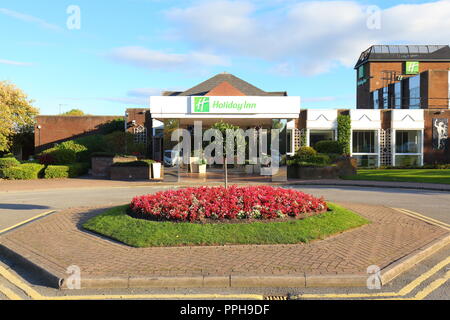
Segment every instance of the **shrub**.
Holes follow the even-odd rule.
[[[117,162],[112,165],[114,167],[150,167],[152,163],[156,163],[155,162],[154,160],[138,160],[140,161],[122,162]]]
[[[68,178],[74,178],[84,174],[88,172],[89,164],[85,163],[74,163],[74,164],[58,166],[49,166],[46,168],[44,177],[45,179]]]
[[[288,165],[291,166],[312,167],[323,167],[328,165],[331,163],[330,158],[328,155],[322,154],[316,154],[318,155],[310,156],[297,156],[293,159],[288,161]]]
[[[43,171],[45,167],[44,165],[32,163],[28,163],[26,164],[22,164],[18,166],[3,169],[3,174],[5,178],[12,180],[25,180],[38,179]]]
[[[42,164],[54,164],[61,165],[75,163],[77,159],[77,157],[76,152],[70,149],[64,149],[56,147],[52,148],[44,151],[39,157],[41,165]],[[47,161],[52,158],[53,158],[53,162],[49,163],[45,163],[45,161]],[[43,160],[40,159],[44,157]],[[47,156],[43,156],[45,155],[49,155]]]
[[[87,153],[89,158],[89,155],[95,152],[102,152],[106,151],[106,145],[105,140],[103,135],[100,135],[96,134],[98,135],[91,135],[75,139],[75,143],[79,144],[87,148]]]
[[[56,163],[56,160],[51,153],[43,153],[38,156],[38,160],[40,164],[48,165],[52,165]]]
[[[20,163],[16,158],[12,157],[7,157],[9,158],[0,158],[0,169],[5,168],[13,167],[16,166],[20,165]]]
[[[348,155],[350,154],[350,150],[351,130],[351,119],[349,115],[339,115],[337,119],[338,125],[337,132],[338,130],[338,143],[341,145],[343,154]]]
[[[342,146],[339,142],[330,140],[323,140],[325,141],[320,141],[315,145],[315,149],[316,149],[318,153],[331,154],[343,154],[343,150]]]
[[[119,118],[114,120],[113,120],[106,123],[100,126],[101,133],[105,135],[118,131],[124,131],[125,124],[125,120],[123,118]]]
[[[224,220],[247,219],[272,219],[288,217],[303,218],[309,215],[323,213],[328,209],[325,201],[292,189],[276,188],[268,186],[258,186],[242,187],[232,186],[228,188],[220,187],[207,187],[189,188],[159,192],[155,194],[147,195],[134,198],[130,205],[129,214],[134,217],[152,220],[187,221]]]
[[[305,147],[300,147],[296,154],[296,155],[301,156],[314,156],[318,153],[317,152],[314,148],[310,147],[303,146]]]

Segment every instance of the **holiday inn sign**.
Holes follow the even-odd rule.
[[[221,113],[227,110],[237,112],[237,113],[242,112],[252,111],[253,114],[257,108],[257,104],[246,101],[248,100],[238,101],[234,101],[229,98],[224,99],[220,99],[208,97],[193,97],[193,113]]]
[[[152,116],[158,119],[177,118],[218,118],[222,117],[251,118],[298,118],[300,113],[300,97],[274,96],[151,96],[150,103]]]

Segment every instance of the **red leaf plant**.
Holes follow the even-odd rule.
[[[153,194],[136,197],[131,201],[129,213],[133,217],[151,220],[166,221],[192,222],[205,221],[206,219],[222,221],[227,220],[261,219],[294,218],[300,218],[325,212],[328,208],[326,202],[321,198],[316,198],[311,195],[294,190],[267,186],[256,186],[242,187],[232,186],[228,188],[220,187],[198,187],[164,191]]]

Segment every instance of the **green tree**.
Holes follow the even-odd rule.
[[[0,81],[0,152],[7,152],[11,149],[15,135],[22,134],[32,131],[34,127],[34,117],[38,114],[38,110],[32,106],[33,101],[29,99],[27,95],[20,89],[10,82],[4,81]]]
[[[228,185],[228,159],[230,156],[234,156],[234,151],[232,155],[227,154],[227,146],[234,142],[226,140],[226,134],[227,130],[240,130],[239,126],[236,126],[229,123],[227,123],[222,120],[221,121],[216,123],[212,125],[211,129],[215,129],[220,131],[223,137],[223,147],[224,163],[223,168],[224,166],[225,186],[227,189]],[[237,143],[235,146],[240,143],[246,143],[241,141],[237,141]],[[240,140],[239,137],[238,140]]]
[[[78,109],[73,109],[69,111],[61,114],[63,116],[82,116],[86,115],[82,110]]]

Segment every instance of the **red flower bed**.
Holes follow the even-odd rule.
[[[300,218],[327,211],[327,205],[325,201],[304,193],[290,189],[276,188],[268,186],[259,186],[241,187],[233,186],[226,189],[222,187],[209,187],[189,188],[166,191],[134,198],[130,205],[130,216],[152,220],[189,221],[202,221],[206,219],[219,220],[248,219],[272,219],[289,217]]]

